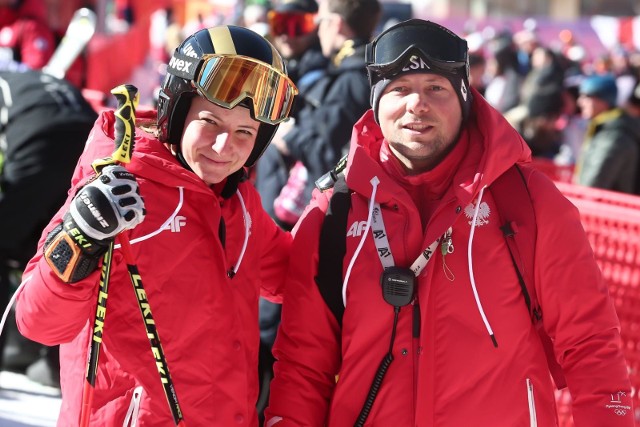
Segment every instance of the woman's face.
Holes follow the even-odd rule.
[[[237,171],[245,164],[254,146],[259,126],[259,122],[251,118],[249,109],[242,106],[237,106],[232,109],[227,109],[212,103],[201,97],[195,97],[192,101],[191,106],[187,115],[181,143],[182,154],[190,167],[203,181],[209,185],[220,183],[228,176]]]

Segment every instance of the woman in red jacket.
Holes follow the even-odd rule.
[[[245,166],[253,165],[270,141],[280,122],[286,119],[297,90],[286,74],[282,59],[268,40],[242,27],[222,26],[198,31],[183,42],[173,54],[160,95],[156,127],[137,128],[133,160],[126,166],[107,166],[96,180],[91,163],[114,152],[114,112],[104,112],[98,119],[76,169],[67,201],[44,231],[37,254],[26,268],[17,302],[17,320],[20,331],[29,338],[49,345],[61,343],[61,383],[63,399],[58,426],[79,425],[89,345],[93,333],[100,274],[97,267],[106,247],[121,230],[127,232],[173,382],[170,394],[166,397],[156,364],[157,353],[152,353],[125,262],[118,244],[113,255],[108,300],[89,425],[102,426],[149,426],[174,425],[168,400],[179,399],[182,418],[191,426],[257,425],[258,300],[260,295],[279,302],[291,238],[279,229],[262,209],[258,193],[245,178]],[[143,307],[145,321],[150,322],[147,309]],[[139,121],[155,117],[139,114]]]
[[[280,326],[274,348],[275,363],[270,402],[265,415],[267,427],[313,426],[476,427],[549,427],[557,425],[553,388],[546,356],[535,326],[541,325],[553,340],[555,353],[573,398],[573,413],[576,427],[634,426],[630,386],[620,340],[618,321],[576,210],[546,177],[523,164],[530,160],[530,151],[520,136],[475,90],[469,90],[466,41],[433,22],[410,20],[387,29],[367,47],[373,111],[367,112],[355,126],[345,174],[351,202],[344,233],[333,239],[347,245],[341,275],[333,289],[319,284],[325,271],[318,270],[319,242],[330,192],[318,194],[296,227]],[[515,194],[500,194],[493,184],[518,163],[527,184],[517,174],[512,189],[530,193],[531,203],[515,205],[512,210],[533,208],[538,237],[531,248],[536,295],[542,310],[541,324],[532,323],[501,227],[498,198],[516,204]],[[330,309],[335,301],[345,308],[341,318]],[[533,224],[514,224],[522,232]],[[335,220],[336,210],[325,221]]]

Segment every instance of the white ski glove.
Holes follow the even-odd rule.
[[[62,223],[51,232],[45,242],[45,258],[52,270],[64,281],[68,283],[76,282],[88,276],[98,267],[100,257],[105,253],[112,240],[123,230],[131,229],[141,223],[145,216],[144,202],[139,193],[138,183],[133,175],[121,166],[111,165],[104,168],[99,176],[80,190],[72,201],[69,211],[65,215]]]
[[[143,200],[139,194],[138,184],[134,176],[123,167],[114,165],[105,167],[98,178],[81,189],[75,197],[71,204],[69,213],[79,229],[89,237],[101,241],[113,238],[125,229],[131,229],[141,223],[145,215],[144,204]]]

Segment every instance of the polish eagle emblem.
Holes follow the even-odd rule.
[[[490,208],[486,202],[481,202],[479,206],[478,213],[475,226],[478,227],[489,223],[488,218],[491,212]],[[465,215],[469,220],[468,224],[472,225],[472,223],[476,207],[473,203],[471,203],[465,207],[464,211]]]

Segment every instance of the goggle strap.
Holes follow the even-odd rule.
[[[196,58],[183,54],[177,50],[176,50],[170,60],[167,68],[167,72],[173,75],[184,79],[190,81],[194,80],[202,62],[202,59]]]
[[[374,53],[374,44],[372,43],[368,43],[365,48],[365,63],[368,64],[373,64],[375,60]]]

